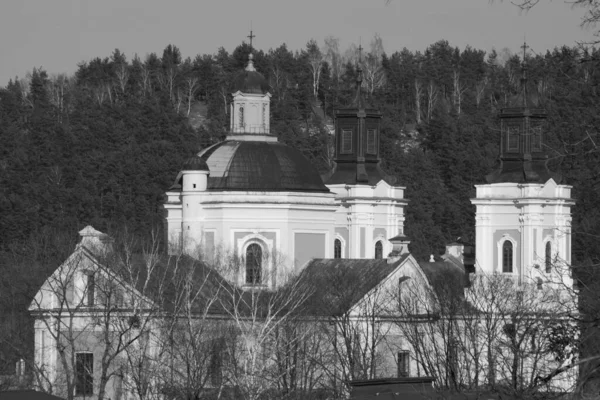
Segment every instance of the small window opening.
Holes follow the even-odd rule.
[[[507,240],[503,242],[502,251],[502,273],[513,273],[513,247],[512,242]]]
[[[342,254],[342,245],[341,240],[337,239],[335,239],[334,244],[334,258],[336,259],[340,259]]]
[[[546,273],[550,273],[552,268],[552,253],[551,242],[547,242],[545,248],[545,271]]]
[[[375,245],[375,259],[382,259],[383,257],[383,246],[381,241],[377,241]]]

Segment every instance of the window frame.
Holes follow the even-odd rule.
[[[340,131],[340,154],[352,154],[353,152],[353,140],[354,136],[353,133],[353,129],[345,129],[341,128]],[[349,147],[345,147],[345,144],[349,144]]]
[[[397,358],[396,362],[397,366],[397,378],[410,377],[410,350],[399,350],[397,353]]]
[[[519,140],[521,127],[513,124],[514,125],[508,125],[506,129],[506,148],[507,152],[518,152],[520,148]],[[510,142],[512,137],[514,139],[514,143]],[[511,146],[512,143],[516,146]]]

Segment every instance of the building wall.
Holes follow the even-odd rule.
[[[571,261],[571,206],[575,203],[570,197],[571,186],[557,185],[552,179],[544,184],[528,184],[502,183],[486,185],[476,185],[477,195],[471,201],[476,207],[476,264],[484,273],[495,273],[502,272],[501,246],[504,240],[513,241],[514,263],[513,276],[520,282],[527,282],[539,276],[538,271],[545,269],[541,267],[545,262],[545,243],[551,241],[552,255],[556,269],[569,268]],[[547,280],[561,279],[567,285],[571,284],[569,274],[554,271],[543,278]]]
[[[334,218],[336,207],[332,194],[325,193],[277,192],[215,192],[207,191],[190,195],[182,194],[179,203],[174,192],[169,193],[171,201],[166,204],[167,212],[167,224],[173,249],[181,246],[176,245],[179,228],[183,233],[182,249],[193,256],[210,260],[218,253],[222,256],[227,254],[239,257],[241,262],[240,270],[229,277],[239,284],[245,284],[243,265],[246,247],[251,242],[255,242],[261,246],[264,255],[271,254],[271,259],[264,261],[269,277],[267,285],[274,287],[299,270],[310,258],[328,258],[333,256]],[[183,218],[179,220],[180,210],[189,207],[190,211],[183,213]]]
[[[404,232],[404,212],[407,202],[404,198],[404,188],[392,186],[381,180],[376,186],[363,185],[327,185],[335,195],[338,206],[335,216],[335,223],[336,233],[346,241],[344,258],[375,258],[375,241],[382,240],[383,246],[383,255],[386,256],[391,250],[391,243],[387,240]],[[333,238],[330,245],[333,249]]]

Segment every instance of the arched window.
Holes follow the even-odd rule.
[[[244,108],[242,105],[239,109],[239,128],[243,130],[244,126]]]
[[[257,244],[253,243],[248,246],[246,250],[246,284],[260,284],[262,277],[262,248]]]
[[[503,244],[502,249],[502,273],[513,273],[513,244],[509,240],[505,240]]]
[[[382,259],[383,257],[383,245],[381,241],[377,241],[375,244],[375,259]]]
[[[545,249],[545,269],[546,273],[550,273],[551,272],[552,262],[552,252],[551,243],[549,240],[546,244]]]
[[[334,258],[336,259],[340,259],[342,254],[342,245],[341,240],[337,239],[335,239],[334,244]]]

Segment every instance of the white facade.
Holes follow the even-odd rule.
[[[558,185],[551,179],[544,184],[532,183],[521,184],[515,183],[499,183],[483,185],[476,185],[476,197],[470,201],[476,206],[476,266],[486,274],[501,273],[512,274],[519,283],[529,283],[541,279],[545,282],[556,280],[551,278],[559,275],[565,284],[572,285],[571,275],[556,270],[562,265],[569,267],[571,262],[571,215],[570,208],[575,204],[571,197],[571,185]]]
[[[341,184],[327,185],[334,194],[338,206],[335,216],[335,237],[342,243],[342,258],[376,258],[375,250],[377,242],[382,242],[382,258],[386,257],[392,249],[392,245],[388,239],[400,234],[404,234],[404,209],[408,203],[404,196],[404,187],[392,186],[382,180],[376,186],[364,185],[345,185]]]
[[[333,194],[325,193],[275,192],[203,191],[183,192],[167,192],[168,200],[164,207],[168,210],[167,223],[170,244],[180,243],[186,253],[209,260],[220,252],[244,255],[249,244],[258,243],[263,249],[265,276],[269,278],[265,284],[271,287],[276,286],[276,282],[296,272],[311,258],[311,254],[319,258],[332,258],[333,247],[328,244],[333,242],[334,232],[334,218],[336,207]],[[243,270],[230,277],[240,285],[244,284]]]

